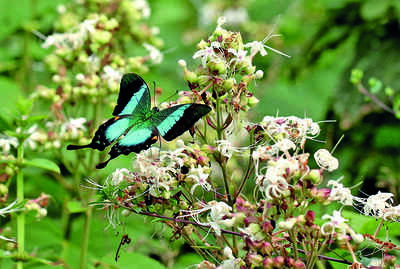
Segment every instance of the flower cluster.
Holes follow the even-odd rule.
[[[379,193],[368,198],[358,198],[338,180],[325,180],[329,173],[339,168],[339,162],[328,149],[319,149],[313,155],[306,151],[306,141],[316,139],[320,132],[319,124],[308,118],[266,116],[260,122],[244,124],[247,120],[246,115],[239,111],[247,111],[255,101],[251,82],[262,77],[262,71],[257,71],[252,61],[255,54],[266,55],[266,49],[283,54],[258,41],[243,43],[240,33],[229,31],[221,27],[225,20],[221,18],[213,34],[205,41],[200,42],[193,58],[202,60],[197,68],[190,70],[184,60],[180,61],[189,90],[182,92],[178,102],[201,101],[213,108],[204,121],[193,128],[195,135],[191,144],[178,140],[174,149],[169,151],[153,150],[137,154],[132,169],[117,169],[102,185],[92,182],[101,195],[100,203],[106,208],[111,225],[117,228],[119,219],[131,213],[162,219],[174,231],[174,239],[183,236],[204,259],[197,267],[210,269],[243,268],[314,268],[320,260],[360,265],[355,250],[368,240],[381,246],[385,255],[397,247],[392,243],[379,241],[376,237],[356,232],[344,214],[344,206],[361,207],[361,213],[385,220],[396,221],[400,218],[398,206],[392,206],[392,195],[388,193]],[[340,249],[351,254],[352,261],[334,259],[325,255],[327,249]],[[318,205],[337,205],[341,208],[330,213],[314,210]],[[315,167],[309,164],[312,157],[315,162]],[[209,248],[217,243],[218,248]],[[243,162],[247,157],[247,163],[243,167]]]
[[[256,54],[266,55],[265,48],[273,49],[265,45],[266,40],[261,42],[257,41],[244,44],[240,33],[226,30],[222,26],[225,22],[225,18],[221,17],[218,21],[218,26],[214,32],[207,41],[202,40],[197,44],[198,50],[193,56],[193,59],[201,59],[201,64],[196,70],[191,71],[184,60],[180,60],[180,64],[184,70],[184,77],[191,91],[182,93],[182,101],[189,97],[197,99],[202,99],[206,102],[220,102],[225,104],[229,112],[233,112],[246,111],[258,102],[251,89],[251,82],[255,80],[263,78],[263,71],[259,70],[251,63]]]

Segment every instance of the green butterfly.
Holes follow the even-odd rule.
[[[170,141],[181,135],[188,130],[202,117],[211,111],[210,107],[206,105],[190,103],[173,106],[160,111],[157,107],[150,108],[150,93],[149,88],[145,81],[138,75],[133,73],[123,75],[120,85],[120,90],[116,106],[112,114],[114,117],[101,124],[95,133],[91,142],[86,145],[68,145],[66,150],[75,150],[85,148],[90,148],[102,151],[116,141],[109,152],[110,158],[104,162],[98,164],[96,168],[100,169],[105,167],[109,161],[122,154],[127,155],[133,152],[138,153],[156,143],[160,136],[166,140]]]

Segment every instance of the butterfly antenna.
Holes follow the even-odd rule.
[[[159,141],[159,154],[158,158],[160,159],[161,148],[162,144],[160,143],[162,143],[161,139],[161,135],[159,133],[157,134]]]
[[[178,95],[178,90],[176,90],[175,93],[172,94],[166,98],[161,102],[159,103],[162,103],[166,101],[167,100],[173,99],[172,98],[173,96]]]
[[[156,106],[156,83],[157,82],[153,81],[153,106]]]

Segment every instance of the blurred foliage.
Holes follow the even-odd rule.
[[[400,171],[400,127],[397,117],[384,111],[362,95],[350,81],[351,71],[355,67],[364,71],[363,84],[368,85],[369,78],[377,78],[383,86],[378,85],[372,81],[371,92],[386,104],[393,101],[386,91],[376,89],[389,86],[396,96],[399,90],[400,54],[398,48],[400,33],[400,2],[396,0],[331,0],[237,1],[223,1],[177,0],[149,0],[152,11],[150,22],[160,28],[160,35],[165,44],[164,62],[145,77],[147,81],[154,80],[164,91],[163,96],[169,96],[169,92],[185,88],[182,71],[175,62],[181,58],[189,60],[194,51],[193,45],[213,28],[217,15],[208,19],[204,14],[210,13],[213,6],[216,11],[222,13],[228,9],[247,8],[249,20],[230,25],[233,29],[242,31],[243,35],[262,40],[276,25],[281,37],[271,40],[271,46],[291,55],[291,60],[277,55],[256,60],[256,64],[262,69],[269,70],[259,88],[264,89],[259,94],[262,98],[253,116],[258,119],[267,114],[307,116],[317,120],[336,120],[336,123],[326,123],[322,139],[326,139],[326,147],[332,149],[343,133],[344,138],[334,153],[340,161],[340,174],[345,174],[344,181],[353,185],[362,182],[361,190],[367,194],[376,193],[376,188],[392,191],[397,197],[400,193],[399,181]],[[54,32],[53,26],[58,17],[57,7],[68,0],[22,0],[14,1],[0,0],[0,83],[0,112],[6,119],[14,109],[18,96],[30,94],[38,84],[49,85],[51,80],[42,59],[50,52],[41,47],[42,41],[33,31],[37,31],[46,36]],[[169,259],[162,256],[169,255],[177,262],[172,268],[184,268],[199,261],[191,251],[185,252],[185,246],[174,245],[168,246],[168,235],[151,236],[154,232],[153,225],[144,224],[141,217],[132,216],[131,222],[124,225],[134,241],[130,246],[123,248],[121,258],[118,264],[121,268],[135,261],[138,267],[164,268],[159,263],[143,255],[149,255],[167,265]],[[77,220],[71,230],[71,240],[62,242],[60,212],[60,204],[51,202],[48,218],[30,224],[27,233],[28,251],[57,256],[62,244],[70,244],[70,267],[75,269],[79,251],[82,217],[76,216]],[[112,260],[119,242],[119,236],[115,236],[109,231],[103,232],[107,222],[97,216],[92,222],[92,233],[90,239],[89,256],[101,267]],[[66,191],[47,172],[30,167],[27,171],[26,194],[32,196],[45,192],[56,198]],[[11,261],[5,260],[0,263],[7,269]],[[15,220],[2,219],[2,223]],[[46,108],[42,107],[42,112],[47,113]]]

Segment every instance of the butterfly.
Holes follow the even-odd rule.
[[[211,111],[211,107],[201,104],[190,103],[177,105],[161,110],[156,107],[150,108],[151,105],[149,88],[145,81],[138,75],[133,73],[123,74],[120,84],[120,90],[116,105],[111,118],[99,126],[91,142],[86,145],[68,145],[66,150],[74,150],[86,148],[95,149],[101,151],[113,144],[109,152],[109,159],[104,162],[98,164],[95,168],[100,169],[105,168],[109,161],[121,155],[128,155],[132,152],[138,153],[148,148],[153,144],[157,142],[160,136],[167,141],[171,141],[188,130],[201,118]]]

